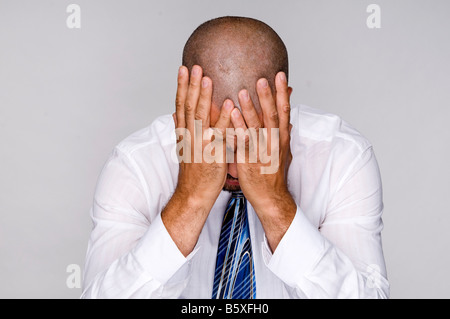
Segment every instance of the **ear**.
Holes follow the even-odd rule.
[[[175,111],[172,115],[175,126],[176,129],[177,126],[177,122],[176,113]]]
[[[292,87],[288,87],[288,92],[289,100],[293,91],[293,88]]]

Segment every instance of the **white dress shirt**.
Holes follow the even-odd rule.
[[[293,157],[288,174],[288,187],[297,205],[297,212],[290,226],[273,254],[268,246],[262,226],[253,208],[248,202],[248,214],[255,269],[257,298],[388,298],[389,290],[381,242],[382,218],[382,190],[378,166],[370,143],[355,130],[337,116],[302,105],[291,109],[291,150]],[[99,179],[91,212],[94,225],[88,247],[82,298],[211,298],[217,250],[223,216],[230,193],[222,190],[209,215],[193,252],[186,257],[180,252],[161,221],[160,213],[171,197],[176,187],[179,166],[176,157],[176,143],[172,115],[158,117],[149,127],[132,134],[117,146],[106,163]]]

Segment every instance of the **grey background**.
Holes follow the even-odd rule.
[[[125,137],[150,123],[158,115],[172,112],[177,72],[184,43],[196,26],[208,19],[225,15],[242,15],[261,19],[273,27],[285,41],[290,54],[293,103],[302,103],[338,114],[360,131],[373,143],[383,178],[385,204],[383,241],[392,298],[450,298],[449,215],[450,182],[449,119],[450,82],[449,1],[402,0],[388,1],[321,0],[293,1],[98,1],[19,1],[0,0],[0,298],[79,298],[82,289],[69,289],[66,285],[66,265],[77,264],[83,267],[87,242],[91,228],[89,211],[98,175],[112,148]],[[371,2],[381,5],[382,29],[368,29],[366,8]],[[66,7],[73,2],[81,5],[81,29],[68,29]]]

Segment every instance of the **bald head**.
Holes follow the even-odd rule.
[[[193,65],[201,65],[204,75],[210,77],[213,82],[213,103],[220,107],[226,98],[230,98],[238,106],[237,94],[243,88],[248,90],[257,110],[260,110],[259,102],[256,93],[256,81],[261,78],[267,78],[273,91],[275,75],[280,71],[284,71],[288,77],[288,57],[286,48],[282,40],[273,29],[264,23],[255,19],[239,17],[222,17],[205,22],[192,33],[185,46],[183,53],[183,64],[191,70]]]

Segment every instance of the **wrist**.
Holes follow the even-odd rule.
[[[277,196],[273,196],[265,201],[259,211],[255,209],[263,227],[271,251],[274,252],[286,232],[290,226],[294,218],[297,211],[297,205],[293,199],[289,192],[282,194],[278,192]]]
[[[206,196],[200,192],[187,188],[177,187],[174,193],[172,198],[174,197],[178,200],[182,207],[189,207],[191,211],[194,210],[201,212],[209,213],[209,212],[214,204],[215,199],[209,198],[211,196]]]
[[[197,242],[199,236],[213,204],[209,204],[204,200],[198,198],[192,194],[176,189],[166,206],[161,213],[161,219],[169,234],[179,249],[181,253],[185,256],[192,252]]]
[[[297,209],[297,205],[288,190],[280,192],[274,192],[268,196],[261,197],[259,201],[253,205],[258,214],[258,215],[275,217],[279,215],[294,215]]]

